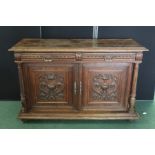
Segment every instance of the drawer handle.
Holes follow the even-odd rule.
[[[52,62],[53,60],[52,59],[44,58],[44,60],[43,58],[44,62]]]
[[[113,59],[113,57],[111,56],[105,56],[104,59],[106,61],[112,61]]]
[[[82,82],[80,80],[80,97],[82,94]]]
[[[76,80],[74,83],[74,95],[76,95],[77,91],[77,89]]]

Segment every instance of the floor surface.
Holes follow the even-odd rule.
[[[20,110],[21,104],[20,106],[20,101],[0,101],[0,128],[7,129],[154,129],[155,127],[155,102],[153,101],[137,101],[136,106],[136,111],[140,113],[141,118],[139,120],[133,121],[122,121],[118,120],[114,121],[103,121],[87,120],[89,121],[83,120],[79,120],[73,121],[69,120],[67,121],[61,120],[55,121],[57,120],[51,121],[32,121],[24,122],[24,123],[17,118],[17,116]]]

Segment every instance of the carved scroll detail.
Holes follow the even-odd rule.
[[[64,99],[64,75],[60,73],[50,73],[46,74],[41,74],[39,77],[39,94],[38,98],[42,100],[60,100]]]
[[[93,90],[92,93],[92,99],[95,100],[100,100],[98,101],[104,100],[113,101],[117,100],[117,96],[118,96],[117,92],[119,91],[117,91],[118,85],[118,77],[117,75],[109,74],[105,74],[97,73],[99,74],[95,74],[92,79]]]

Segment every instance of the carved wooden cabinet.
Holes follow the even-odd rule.
[[[95,40],[89,39],[23,39],[10,49],[10,51],[14,51],[15,61],[18,65],[20,85],[21,89],[21,98],[22,108],[18,118],[23,120],[30,119],[93,119],[99,120],[110,119],[137,119],[138,115],[135,111],[136,86],[138,74],[138,66],[142,61],[143,51],[149,51],[132,39],[99,39]]]

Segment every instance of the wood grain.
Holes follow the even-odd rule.
[[[147,49],[132,39],[22,39],[21,41],[17,43],[14,47],[10,48],[9,51],[24,52],[57,52],[55,51],[64,52],[70,52],[74,51],[79,52],[115,52],[132,52],[130,51],[135,52],[133,51],[139,52],[144,51],[148,51],[148,49]]]

